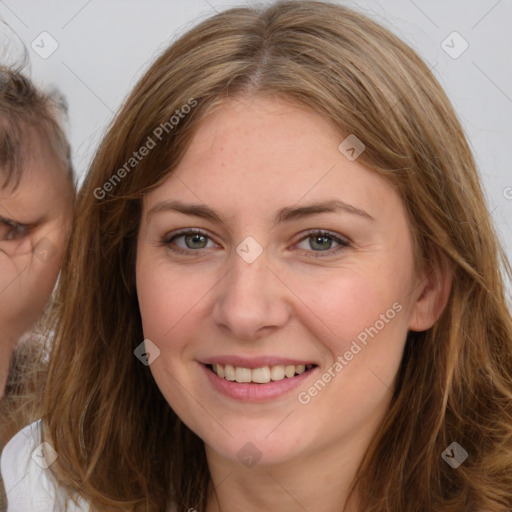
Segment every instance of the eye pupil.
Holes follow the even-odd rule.
[[[332,243],[332,241],[329,237],[325,236],[321,235],[323,236],[316,236],[311,238],[313,238],[313,242],[314,243],[310,244],[312,249],[317,248],[323,249],[328,248],[330,248],[330,243]],[[327,246],[325,243],[326,241],[328,244]]]
[[[185,238],[187,247],[190,248],[198,248],[196,245],[191,247],[189,243],[188,243],[191,238],[192,240],[191,244],[200,243],[201,243],[201,238],[203,243],[204,242],[206,237],[204,235],[195,233],[197,234],[195,234],[186,236]],[[205,246],[203,245],[202,244],[199,248],[202,248]]]

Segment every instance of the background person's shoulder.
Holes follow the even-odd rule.
[[[41,422],[38,420],[19,431],[7,444],[2,452],[0,465],[8,503],[8,512],[46,512],[50,510],[65,510],[66,494],[59,490],[55,483],[49,467],[56,459],[58,455],[49,443],[41,443]],[[75,506],[71,502],[68,506],[69,512],[86,512],[90,510],[89,506],[84,500],[80,500],[80,506]]]

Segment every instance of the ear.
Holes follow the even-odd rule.
[[[450,294],[452,285],[453,275],[452,267],[450,266],[446,257],[438,254],[434,260],[422,274],[419,278],[419,285],[415,292],[416,298],[412,308],[409,326],[409,330],[419,332],[424,331],[432,327],[439,318],[444,310],[448,301]]]

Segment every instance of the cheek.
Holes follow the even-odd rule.
[[[367,269],[364,273],[350,272],[325,282],[320,288],[304,282],[300,293],[312,310],[304,312],[301,320],[313,334],[317,347],[325,353],[323,366],[317,381],[298,390],[298,403],[307,406],[312,403],[319,418],[330,417],[333,425],[333,435],[342,424],[364,425],[370,415],[387,402],[402,357],[407,331],[406,313],[400,297],[400,291],[394,279],[378,284],[373,273]],[[347,424],[346,411],[351,411],[351,419]]]
[[[348,350],[353,340],[359,339],[362,344],[370,337],[369,330],[375,335],[375,326],[379,334],[395,332],[402,332],[404,323],[401,319],[398,310],[402,311],[401,302],[402,292],[396,284],[397,280],[391,279],[387,282],[377,282],[379,273],[373,273],[367,267],[362,271],[346,270],[340,271],[337,275],[333,272],[322,281],[317,278],[313,280],[302,280],[297,285],[297,295],[307,307],[303,308],[303,323],[307,317],[309,326],[330,350],[336,356]]]
[[[145,265],[143,260],[141,264],[137,263],[136,283],[139,306],[142,322],[145,337],[154,340],[158,340],[162,338],[166,331],[170,329],[174,323],[175,309],[177,305],[173,299],[172,286],[163,280],[158,278],[158,273],[153,269]]]
[[[34,286],[34,290],[38,293],[41,302],[47,301],[54,287],[62,265],[64,249],[64,243],[60,240],[53,237],[51,242],[48,238],[44,238],[35,246],[31,248],[35,256],[33,256],[33,266],[34,270],[37,274],[37,286]]]
[[[330,408],[333,403],[343,403],[343,409],[359,410],[363,414],[387,396],[400,365],[407,334],[407,293],[410,277],[408,265],[395,252],[395,257],[372,262],[361,259],[361,264],[354,264],[330,273],[323,279],[296,280],[298,294],[309,308],[303,308],[301,321],[315,337],[317,347],[324,352],[323,376],[328,383],[328,388],[316,402],[317,406]],[[302,389],[301,404],[315,399],[317,389]],[[326,410],[325,414],[333,413]]]
[[[197,313],[201,296],[206,293],[205,280],[198,277],[200,273],[191,274],[186,269],[170,271],[165,261],[151,260],[143,254],[137,259],[136,272],[136,282],[138,299],[144,335],[159,345],[161,350],[169,349],[169,340],[173,340],[172,347],[178,347],[181,340],[185,338],[190,321]]]

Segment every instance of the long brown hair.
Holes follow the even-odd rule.
[[[448,303],[439,321],[426,332],[409,334],[390,408],[362,463],[353,486],[361,497],[361,509],[369,512],[490,510],[496,512],[512,507],[512,323],[505,297],[502,270],[511,271],[493,228],[468,143],[452,106],[432,73],[414,51],[387,30],[360,14],[342,6],[312,1],[285,1],[263,8],[234,8],[216,15],[189,31],[166,49],[137,84],[104,137],[81,190],[67,262],[64,266],[57,305],[54,346],[44,396],[44,436],[60,454],[52,469],[62,486],[85,497],[99,510],[163,511],[170,500],[176,501],[180,512],[193,507],[204,512],[210,479],[202,441],[182,423],[163,398],[150,373],[132,354],[143,339],[135,282],[135,251],[143,194],[160,185],[178,164],[199,124],[207,114],[237,94],[278,96],[313,109],[335,125],[342,137],[354,133],[367,147],[358,160],[389,180],[403,199],[414,238],[418,266],[430,267],[441,258],[449,262],[454,282]],[[441,459],[441,453],[455,439],[470,454],[456,471]],[[156,143],[142,159],[133,162],[134,152],[148,145],[148,136]],[[169,122],[176,110],[196,102],[176,125]],[[168,126],[160,140],[154,135],[157,126]]]

